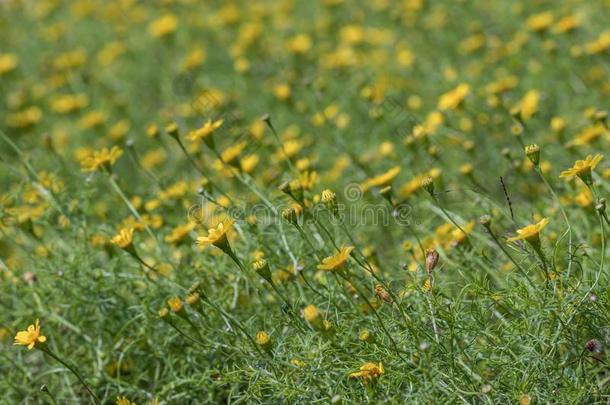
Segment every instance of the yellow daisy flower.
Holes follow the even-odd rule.
[[[115,146],[110,149],[106,148],[96,151],[86,155],[80,162],[83,171],[87,172],[91,172],[99,170],[104,168],[108,168],[114,164],[123,153],[123,151],[118,147]]]
[[[34,325],[29,325],[26,331],[19,331],[16,335],[14,339],[15,340],[14,345],[18,345],[27,346],[28,350],[30,350],[34,347],[36,343],[42,343],[46,342],[46,337],[43,335],[41,335],[40,326],[39,320],[37,319]]]
[[[360,378],[364,384],[366,384],[371,381],[378,378],[385,373],[384,367],[381,362],[377,364],[371,362],[367,362],[361,366],[359,371],[350,374],[350,377],[355,378]]]
[[[534,245],[539,244],[539,234],[542,230],[549,222],[549,218],[544,218],[535,224],[530,224],[523,228],[517,230],[517,236],[509,238],[507,242],[513,242],[519,240],[525,240]]]
[[[196,244],[201,247],[212,245],[224,250],[228,247],[227,233],[230,229],[233,223],[231,219],[227,218],[222,221],[214,228],[208,229],[208,236],[199,236],[196,241]]]
[[[118,246],[122,249],[127,249],[131,247],[133,243],[133,238],[134,228],[122,228],[117,235],[114,236],[111,240],[111,242]]]
[[[594,155],[596,156],[589,155],[583,160],[577,160],[573,166],[573,167],[569,169],[562,172],[559,177],[564,178],[569,180],[575,176],[579,177],[582,180],[589,186],[592,182],[591,173],[603,158],[603,155],[599,154]]]
[[[400,172],[400,167],[397,166],[392,168],[386,172],[382,174],[369,179],[362,183],[362,187],[364,191],[366,191],[373,187],[382,187],[387,185],[391,183],[394,179]]]
[[[194,142],[202,140],[207,143],[205,144],[211,145],[212,140],[210,137],[216,130],[222,126],[224,120],[220,119],[215,121],[209,120],[200,128],[191,132],[186,136],[187,140]]]
[[[342,246],[339,252],[322,260],[322,263],[317,266],[317,270],[337,271],[343,269],[348,260],[351,253],[354,248],[353,246]]]

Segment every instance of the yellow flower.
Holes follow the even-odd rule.
[[[106,148],[96,151],[86,155],[80,162],[83,171],[87,172],[91,172],[112,166],[123,153],[123,151],[118,147],[115,146],[110,149]]]
[[[177,17],[172,14],[166,14],[155,20],[150,23],[148,27],[148,31],[151,36],[155,38],[160,38],[169,35],[175,31],[177,27],[178,21]]]
[[[583,160],[577,160],[573,166],[573,167],[569,169],[562,172],[559,177],[564,178],[569,180],[575,176],[579,177],[582,180],[588,185],[592,184],[591,173],[603,158],[603,155],[599,154],[594,155],[596,156],[589,155]]]
[[[18,64],[18,59],[16,55],[6,53],[8,54],[0,54],[0,76],[15,69]]]
[[[544,218],[535,224],[530,224],[523,228],[517,230],[517,236],[509,238],[508,241],[511,242],[519,240],[525,240],[535,245],[539,242],[539,234],[544,227],[549,223],[549,218]]]
[[[295,54],[303,54],[307,52],[311,48],[312,44],[311,38],[305,34],[300,34],[291,38],[288,42],[287,47],[289,51]]]
[[[117,397],[116,401],[116,405],[136,405],[136,403],[131,401],[125,397]]]
[[[237,161],[241,153],[246,146],[246,142],[240,142],[227,148],[222,152],[221,157],[223,162],[230,165],[237,165]]]
[[[209,137],[223,124],[223,120],[221,119],[215,121],[209,120],[200,128],[192,132],[187,135],[187,140],[195,142],[196,141],[202,140],[206,141],[208,137]]]
[[[386,172],[382,174],[369,179],[362,183],[362,187],[365,192],[372,187],[382,187],[387,185],[391,183],[394,179],[400,172],[400,166],[395,166]]]
[[[324,315],[315,305],[311,304],[303,309],[303,317],[308,324],[314,329],[320,331],[328,331],[331,327],[329,322],[327,320],[323,319]]]
[[[46,342],[46,337],[42,335],[41,336],[40,325],[38,318],[34,325],[29,325],[26,331],[19,331],[16,335],[14,345],[20,345],[27,346],[28,350],[30,350],[34,347],[37,342],[42,343]]]
[[[199,236],[196,241],[196,244],[201,247],[204,247],[209,245],[213,245],[219,248],[224,249],[228,247],[227,234],[233,223],[231,219],[227,218],[222,221],[214,228],[208,229],[208,236]]]
[[[134,228],[122,228],[117,235],[114,236],[111,240],[111,242],[118,246],[122,249],[127,249],[131,247],[133,242],[133,236]]]
[[[511,112],[515,115],[517,115],[523,120],[527,120],[533,116],[538,110],[538,106],[540,97],[539,91],[535,90],[529,90],[523,97]]]
[[[438,107],[441,111],[448,110],[453,110],[458,108],[461,104],[470,91],[470,87],[467,83],[462,83],[452,90],[441,95],[438,101]]]
[[[165,236],[164,240],[169,243],[176,244],[184,240],[188,235],[195,227],[195,222],[188,222],[187,224],[178,226],[172,230],[169,234]]]
[[[351,373],[349,377],[356,378],[360,378],[364,384],[366,384],[374,379],[376,379],[383,375],[385,371],[383,366],[381,362],[378,364],[368,362],[363,364],[358,372]]]
[[[322,263],[317,266],[317,269],[320,270],[335,271],[340,270],[344,267],[348,260],[351,253],[354,248],[353,246],[342,246],[339,252],[322,260]]]
[[[263,349],[267,350],[271,348],[271,341],[269,335],[264,331],[258,331],[255,338],[256,339],[256,343],[262,347]]]
[[[183,303],[181,298],[176,296],[171,298],[167,301],[168,306],[172,312],[176,313],[180,313],[183,309]]]
[[[526,24],[529,29],[536,32],[542,31],[546,29],[553,23],[554,17],[551,12],[543,12],[538,14],[533,15],[527,19]]]

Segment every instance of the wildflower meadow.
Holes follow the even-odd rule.
[[[113,404],[117,405],[216,404],[610,404],[610,308],[609,241],[610,143],[610,0],[154,0],[0,0],[0,404]]]

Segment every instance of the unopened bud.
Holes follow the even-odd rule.
[[[267,351],[271,350],[272,346],[272,344],[269,335],[264,331],[258,331],[255,338],[257,344]]]
[[[433,178],[431,177],[427,177],[426,179],[422,180],[421,185],[430,195],[433,195],[434,193],[434,185]]]
[[[490,229],[491,221],[491,216],[487,214],[482,216],[479,219],[480,224],[484,226],[485,228],[489,230]]]
[[[439,259],[439,254],[436,250],[432,249],[427,251],[426,256],[425,265],[426,263],[426,269],[429,274],[433,271],[437,264]]]
[[[376,284],[375,288],[375,292],[378,297],[382,300],[388,303],[393,303],[393,301],[390,295],[384,288],[381,284]]]
[[[597,203],[595,208],[600,215],[605,215],[606,207],[606,199],[604,198],[600,198]]]
[[[272,282],[272,277],[270,269],[268,264],[266,260],[264,259],[259,259],[252,264],[253,269],[255,270],[257,274],[270,283]]]
[[[540,147],[536,144],[532,144],[525,147],[525,153],[528,158],[532,163],[536,168],[539,164],[540,160]]]
[[[172,122],[165,127],[165,131],[172,137],[177,140],[179,139],[179,129],[178,125],[174,122]]]

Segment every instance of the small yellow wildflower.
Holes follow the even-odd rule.
[[[271,348],[271,341],[269,335],[264,331],[258,331],[255,338],[256,339],[256,343],[262,347],[263,349],[268,350]]]
[[[535,246],[539,245],[539,234],[542,230],[549,222],[549,218],[544,218],[535,224],[530,224],[523,228],[517,230],[517,236],[509,238],[508,241],[511,242],[519,240],[525,240]]]
[[[347,262],[351,253],[354,248],[353,246],[342,246],[337,253],[322,260],[322,263],[317,266],[317,270],[337,271],[343,269]]]
[[[111,242],[118,246],[122,249],[127,249],[131,247],[133,243],[133,238],[134,228],[122,228],[117,235],[114,236],[111,240]]]
[[[231,229],[233,222],[231,219],[227,218],[222,221],[214,228],[208,229],[208,236],[199,236],[196,241],[196,244],[201,247],[204,247],[209,245],[213,245],[223,250],[228,248],[227,232]]]
[[[568,179],[568,180],[576,176],[583,180],[587,185],[591,185],[592,183],[591,173],[603,158],[603,155],[597,154],[595,156],[589,155],[583,160],[577,160],[573,166],[573,167],[569,169],[562,172],[559,177],[561,178]]]
[[[175,313],[180,313],[184,308],[182,299],[180,297],[176,296],[171,298],[167,301],[168,306],[171,311]]]
[[[34,347],[36,343],[42,343],[46,342],[46,337],[43,335],[41,335],[40,327],[40,323],[38,319],[37,319],[34,325],[29,325],[26,331],[19,331],[16,335],[14,339],[15,340],[14,344],[17,345],[27,346],[28,350],[30,350]]]
[[[7,53],[5,54],[0,54],[0,76],[4,75],[4,74],[13,70],[17,67],[18,63],[18,59],[16,55]]]
[[[386,186],[391,183],[400,172],[400,166],[395,166],[386,172],[382,174],[369,179],[362,183],[362,187],[364,192],[373,187],[382,187]]]
[[[350,377],[355,378],[360,378],[364,384],[366,384],[378,378],[385,373],[384,367],[381,362],[378,364],[367,362],[361,366],[359,371],[350,374]]]
[[[470,92],[470,87],[467,83],[462,83],[452,90],[441,95],[438,101],[438,109],[442,111],[449,110],[454,110],[458,108],[462,103],[465,98]]]
[[[110,149],[106,148],[96,151],[94,151],[90,154],[86,155],[80,162],[83,171],[87,172],[91,172],[95,171],[112,166],[123,153],[123,151],[118,147],[115,146]]]
[[[148,31],[151,36],[155,38],[161,38],[171,34],[176,30],[178,24],[178,20],[176,16],[172,14],[166,14],[155,20],[150,23],[148,27]]]
[[[209,118],[208,121],[200,128],[192,132],[187,135],[187,140],[195,142],[202,140],[208,144],[212,141],[210,138],[215,131],[222,126],[223,120],[221,119],[213,121]]]

